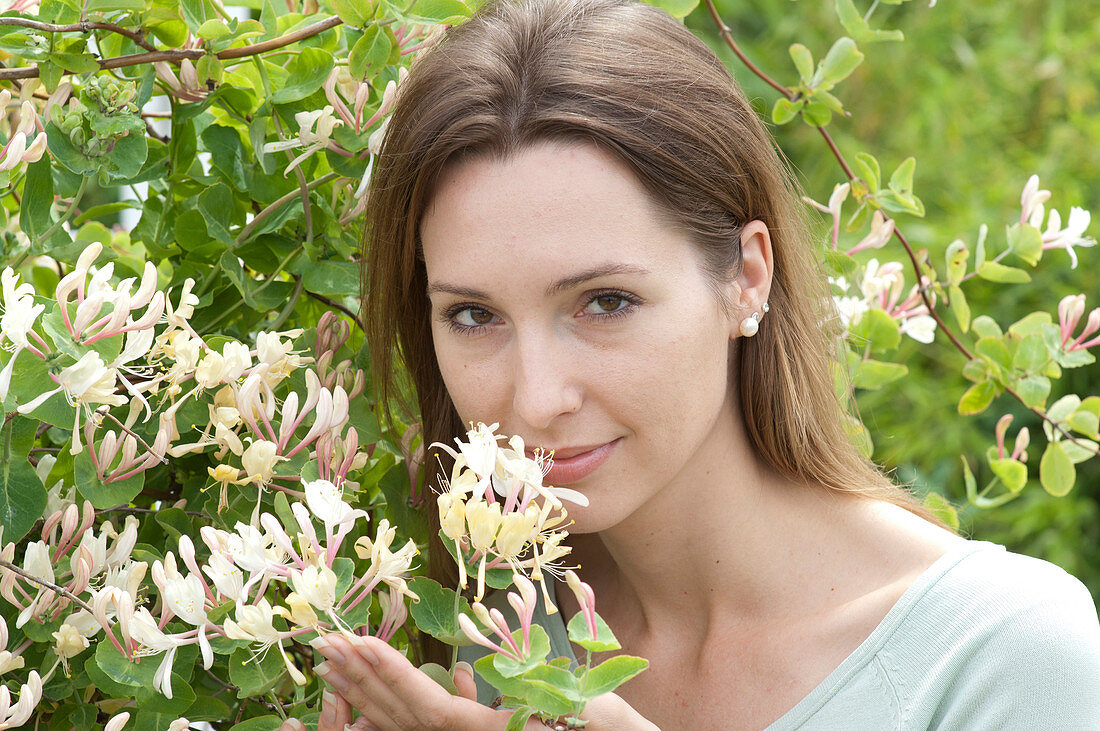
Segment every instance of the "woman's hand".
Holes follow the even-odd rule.
[[[351,719],[352,709],[349,703],[341,697],[329,691],[325,691],[322,696],[322,708],[316,731],[376,731],[365,717],[360,717],[353,723]],[[289,718],[280,726],[279,731],[307,731],[307,728],[300,720]]]
[[[357,637],[352,640],[335,633],[316,639],[312,644],[328,661],[316,667],[318,673],[344,701],[359,710],[369,725],[362,728],[380,731],[435,729],[454,731],[504,729],[511,712],[493,710],[476,702],[476,686],[468,666],[456,670],[455,682],[460,694],[455,697],[410,663],[404,655],[386,643],[371,637]]]
[[[356,722],[363,731],[415,731],[426,730],[467,731],[504,730],[513,712],[507,710],[494,710],[478,703],[472,671],[464,662],[456,670],[454,680],[460,695],[454,696],[410,663],[404,655],[386,643],[371,637],[348,638],[338,634],[329,634],[311,643],[327,660],[315,669],[336,692],[336,701],[333,705],[333,725],[326,725],[327,698],[322,711],[322,722],[317,731],[344,731],[337,723],[349,723],[352,705],[364,715]],[[655,727],[615,694],[607,694],[590,701],[581,717],[590,721],[587,728],[591,731],[638,729],[652,731]],[[526,731],[545,731],[546,727],[535,718],[527,723]],[[301,731],[284,726],[280,731]]]

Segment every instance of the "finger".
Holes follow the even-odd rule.
[[[344,731],[345,727],[350,723],[352,714],[350,704],[341,696],[325,690],[322,695],[322,707],[318,725],[318,731]]]
[[[293,718],[286,718],[277,731],[306,731],[306,727],[300,720]]]
[[[495,721],[495,714],[489,709],[466,697],[453,696],[427,675],[412,665],[404,655],[386,643],[372,637],[357,637],[354,644],[358,652],[376,658],[367,681],[371,684],[369,689],[385,712],[397,723],[418,728],[457,728],[482,729],[491,727]]]
[[[327,662],[317,665],[315,670],[332,688],[352,706],[365,716],[371,727],[384,730],[399,728],[374,699],[371,693],[366,690],[366,685],[360,681],[353,681],[342,672],[347,670],[347,665],[331,665]]]
[[[472,667],[467,662],[458,662],[453,675],[453,679],[460,696],[467,699],[477,701],[477,687],[474,678]]]

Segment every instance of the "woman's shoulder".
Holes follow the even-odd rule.
[[[1100,718],[1100,625],[1095,604],[1086,587],[1069,573],[1049,562],[1007,551],[1003,546],[970,540],[948,554],[914,585],[895,628],[877,656],[910,714],[909,723],[951,728],[1015,727],[1034,721],[1045,727],[1076,728],[1078,722],[1096,723]]]

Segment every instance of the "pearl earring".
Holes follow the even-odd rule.
[[[753,337],[758,331],[761,314],[757,312],[753,312],[750,316],[742,320],[739,327],[740,334],[745,337]],[[767,302],[764,302],[761,309],[763,313],[767,313],[770,308]]]

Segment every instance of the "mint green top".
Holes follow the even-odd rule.
[[[1092,598],[1082,583],[1054,564],[1006,551],[1002,545],[969,540],[940,558],[912,584],[872,633],[823,682],[773,724],[766,731],[864,729],[1059,729],[1100,730],[1100,624]],[[550,635],[552,656],[574,657],[561,615],[547,616],[540,607],[534,618]],[[460,648],[460,659],[472,662],[488,652],[476,646]],[[498,694],[479,679],[479,701],[489,703]],[[513,623],[515,618],[499,591],[493,598]]]

